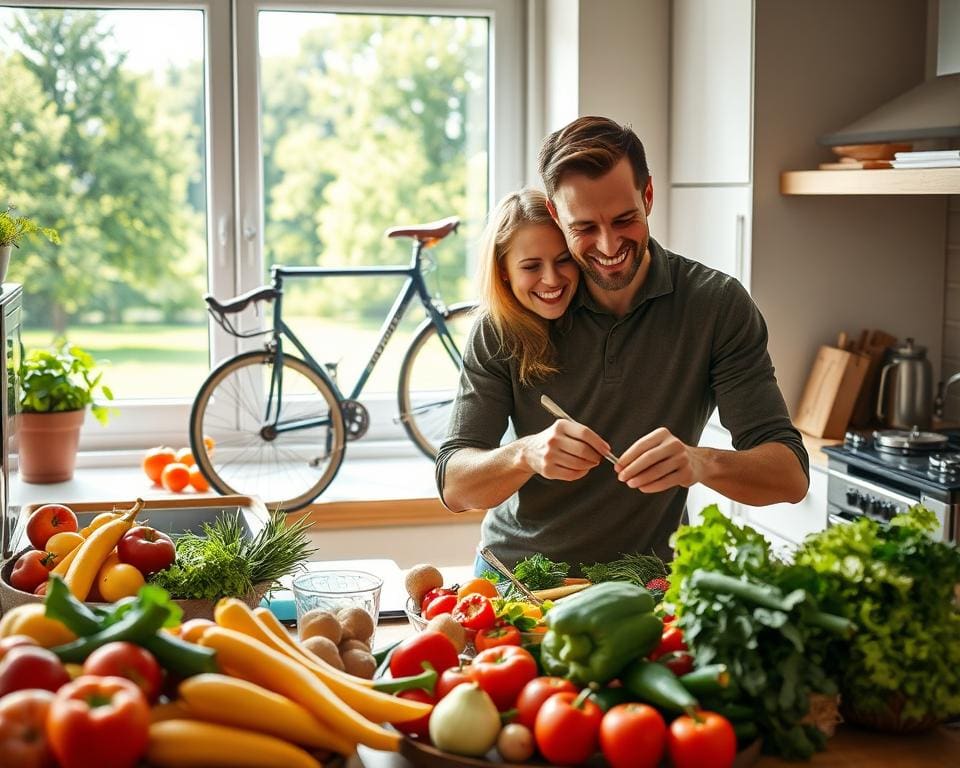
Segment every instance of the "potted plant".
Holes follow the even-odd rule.
[[[102,374],[94,357],[78,346],[60,340],[48,349],[33,349],[26,353],[20,368],[20,421],[17,431],[19,450],[19,473],[22,480],[33,483],[50,483],[68,480],[73,476],[79,440],[79,434],[88,406],[101,425],[107,423],[111,409],[97,401],[95,397],[113,400],[111,389],[101,383]]]
[[[14,215],[14,206],[8,205],[6,209],[0,212],[0,283],[5,279],[11,253],[13,247],[19,247],[20,241],[27,236],[44,236],[50,243],[60,244],[60,237],[57,230],[40,226],[31,219]]]

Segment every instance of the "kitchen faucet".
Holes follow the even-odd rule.
[[[938,418],[942,419],[947,391],[951,385],[960,380],[960,371],[950,377],[946,382],[939,381],[937,393],[934,403],[934,413]]]

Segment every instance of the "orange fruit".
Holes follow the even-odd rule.
[[[178,462],[174,462],[166,465],[163,469],[161,475],[161,483],[164,488],[170,491],[179,492],[183,490],[190,482],[190,469],[187,465]]]
[[[97,584],[100,594],[106,602],[114,602],[128,596],[135,596],[139,590],[145,583],[144,576],[133,566],[122,562],[100,569],[97,579]]]
[[[209,485],[205,478],[197,466],[190,467],[189,480],[190,484],[196,491],[201,492],[209,491]]]
[[[496,598],[500,596],[495,585],[487,579],[480,577],[469,580],[461,585],[457,594],[458,600],[466,595],[475,593],[483,595],[489,598]]]
[[[165,466],[176,460],[176,452],[170,447],[160,446],[149,449],[142,460],[142,467],[149,479],[155,483],[160,483],[162,472]]]
[[[175,457],[175,461],[184,464],[188,466],[192,466],[196,463],[190,447],[186,447],[177,451]]]
[[[204,435],[203,442],[209,455],[212,454],[214,450],[215,445],[215,441],[211,436]]]

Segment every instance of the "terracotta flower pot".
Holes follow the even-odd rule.
[[[74,471],[79,442],[79,435],[86,411],[82,409],[55,413],[22,413],[17,431],[19,474],[23,481],[33,483],[53,483],[71,480]]]

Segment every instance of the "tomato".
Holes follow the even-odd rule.
[[[736,754],[736,737],[733,727],[727,719],[713,712],[701,711],[693,717],[685,715],[676,718],[669,726],[667,746],[671,761],[675,768],[728,768],[733,764]]]
[[[460,662],[458,653],[452,642],[443,634],[431,630],[427,630],[403,640],[390,657],[390,673],[395,678],[416,675],[424,671],[423,664],[428,664],[439,674],[449,668],[459,666]]]
[[[158,697],[163,683],[163,671],[155,658],[148,650],[129,642],[111,642],[94,651],[83,664],[83,674],[98,676],[117,676],[131,680],[142,690],[148,702],[153,703]]]
[[[560,765],[576,765],[584,762],[597,750],[599,729],[602,719],[602,710],[593,702],[588,699],[589,688],[579,693],[562,692],[551,695],[542,705],[536,717],[534,732],[539,750],[549,762]]]
[[[102,598],[107,602],[115,602],[123,598],[135,596],[144,585],[145,581],[143,574],[133,565],[119,562],[102,566],[96,578],[95,584]]]
[[[32,689],[18,691],[0,698],[0,765],[12,768],[55,768],[54,758],[47,741],[45,725],[54,694],[47,690]]]
[[[25,645],[9,650],[0,662],[0,697],[14,691],[32,688],[56,691],[70,679],[64,666],[52,651],[36,646]]]
[[[425,611],[427,605],[435,598],[440,596],[449,595],[456,596],[457,590],[452,588],[439,587],[428,590],[420,601],[421,613]]]
[[[117,545],[117,550],[120,561],[132,565],[145,575],[151,574],[166,569],[175,561],[176,551],[174,543],[170,536],[151,527],[142,525],[138,525],[130,529],[120,540]]]
[[[434,690],[435,696],[437,701],[443,698],[454,688],[463,683],[472,682],[472,679],[465,668],[458,666],[444,670],[439,677]]]
[[[466,629],[480,630],[492,627],[496,621],[495,611],[489,599],[483,595],[472,593],[458,599],[452,613],[454,619]]]
[[[516,705],[518,712],[518,721],[532,730],[535,724],[536,716],[542,705],[553,694],[561,692],[578,693],[578,689],[575,684],[564,678],[549,676],[541,676],[530,680],[523,688],[517,698]]]
[[[429,620],[438,615],[446,613],[451,613],[457,603],[457,599],[455,595],[440,595],[428,603],[422,614],[425,619]]]
[[[0,660],[1,662],[9,651],[16,647],[39,647],[38,642],[26,634],[14,634],[0,639]]]
[[[83,543],[84,539],[78,532],[63,531],[55,534],[48,539],[44,549],[55,557],[54,565],[59,564],[64,557],[71,552],[78,546]]]
[[[133,768],[147,751],[150,710],[143,693],[132,681],[117,677],[102,678],[84,675],[64,686],[58,691],[51,706],[47,724],[48,737],[54,753],[62,768]]]
[[[656,648],[647,655],[650,660],[656,660],[665,655],[671,653],[689,650],[684,640],[683,632],[679,627],[672,625],[667,627],[663,630],[660,642]]]
[[[495,647],[508,645],[521,646],[521,638],[520,631],[514,626],[507,624],[508,625],[496,626],[478,631],[474,641],[474,645],[477,651],[480,651]]]
[[[680,676],[687,674],[693,670],[693,664],[694,660],[692,655],[681,650],[680,652],[672,653],[660,658],[658,661],[671,670],[675,675]]]
[[[61,504],[46,504],[33,511],[29,516],[26,527],[26,534],[32,546],[38,550],[44,550],[48,539],[57,533],[64,531],[78,532],[78,519],[71,509]]]
[[[482,651],[476,655],[468,669],[468,674],[492,699],[498,710],[504,711],[513,707],[519,694],[526,684],[537,676],[537,664],[530,652],[518,646],[499,646]]]
[[[486,578],[479,577],[470,580],[461,585],[457,592],[457,596],[460,600],[467,595],[474,594],[482,595],[488,598],[496,598],[500,596],[495,584]]]
[[[33,550],[25,553],[18,558],[11,573],[10,582],[13,587],[24,592],[32,592],[42,583],[46,582],[50,571],[55,565],[56,556],[41,550]]]
[[[402,732],[409,735],[416,735],[424,739],[429,739],[429,728],[430,712],[413,721],[393,723],[393,727]],[[427,692],[422,689],[407,689],[396,694],[398,697],[424,703],[432,704],[436,703],[436,699]]]
[[[667,732],[665,723],[659,712],[651,706],[640,703],[626,703],[613,706],[602,718],[599,733],[600,745],[604,756],[613,768],[656,768],[660,763],[666,747]]]

